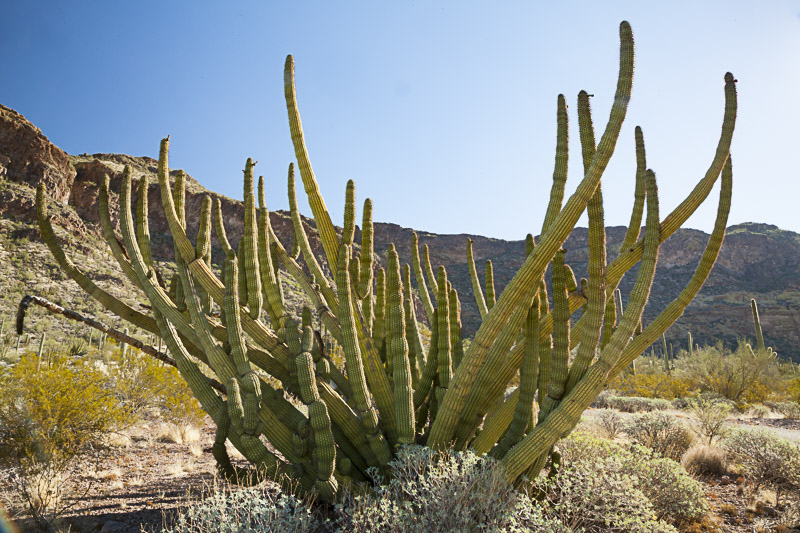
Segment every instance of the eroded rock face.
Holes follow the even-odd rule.
[[[63,205],[67,203],[76,173],[70,164],[68,155],[48,140],[41,131],[16,111],[0,105],[0,177],[13,181],[26,184],[35,189],[43,181],[46,185],[50,198]]]

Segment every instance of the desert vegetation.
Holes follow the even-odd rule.
[[[289,166],[287,182],[293,228],[292,243],[281,242],[273,228],[253,159],[245,162],[243,236],[235,248],[228,240],[221,202],[204,199],[196,239],[187,234],[184,173],[169,174],[169,137],[161,141],[157,185],[175,250],[174,263],[161,265],[152,258],[147,175],[134,184],[131,167],[125,167],[117,199],[105,179],[98,192],[99,217],[105,242],[136,297],[121,297],[95,283],[92,268],[67,256],[51,219],[45,186],[40,184],[35,202],[41,236],[64,274],[127,326],[125,332],[66,310],[39,296],[23,298],[16,321],[17,335],[44,310],[80,321],[104,334],[84,333],[53,351],[44,342],[15,349],[0,378],[0,444],[8,508],[32,516],[32,523],[46,529],[75,525],[58,521],[90,486],[74,484],[96,453],[128,438],[144,425],[166,424],[176,445],[191,444],[199,427],[207,426],[214,435],[191,453],[212,456],[220,486],[204,497],[190,496],[181,512],[164,519],[168,531],[723,531],[741,527],[800,527],[800,446],[771,430],[746,428],[743,420],[794,420],[800,410],[800,371],[766,346],[755,302],[751,302],[757,340],[736,347],[696,346],[690,336],[685,350],[654,352],[664,335],[702,287],[720,252],[730,206],[733,170],[730,149],[736,115],[736,81],[729,72],[724,78],[725,113],[716,152],[706,174],[672,213],[660,213],[656,175],[647,166],[643,131],[636,128],[635,199],[626,236],[615,261],[607,261],[601,178],[613,153],[633,88],[633,33],[626,21],[620,25],[620,65],[614,104],[600,141],[596,142],[588,93],[577,95],[583,176],[574,194],[565,201],[568,156],[566,98],[558,96],[556,161],[546,217],[538,240],[528,234],[525,263],[503,290],[496,292],[491,261],[480,279],[469,239],[466,244],[473,294],[483,322],[471,340],[462,333],[460,299],[443,266],[435,270],[427,248],[412,240],[410,264],[403,265],[393,244],[382,263],[374,247],[371,200],[365,200],[357,243],[355,185],[348,182],[343,227],[334,226],[312,170],[299,115],[292,56],[287,58],[284,75],[286,104],[298,168],[323,249],[315,254],[297,206],[294,163]],[[641,322],[655,275],[659,248],[706,199],[717,180],[721,186],[715,225],[698,265],[679,295],[650,323]],[[577,280],[561,247],[585,210],[589,221],[589,277]],[[637,266],[636,281],[625,308],[617,288],[623,276]],[[212,233],[225,255],[222,263],[212,263]],[[93,476],[101,484],[122,475],[110,472]]]

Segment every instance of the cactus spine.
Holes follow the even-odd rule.
[[[334,501],[343,486],[367,479],[368,468],[384,469],[400,444],[418,442],[437,449],[452,445],[491,453],[503,462],[506,480],[513,483],[538,474],[559,438],[570,432],[598,392],[666,331],[699,291],[719,253],[730,203],[732,168],[729,152],[736,112],[735,79],[725,76],[725,114],[717,152],[705,176],[675,211],[660,219],[655,174],[645,166],[643,133],[636,128],[636,186],[631,220],[619,258],[607,265],[601,179],[615,147],[631,94],[633,67],[633,35],[627,22],[620,25],[620,70],[611,114],[600,139],[596,144],[587,93],[577,95],[584,171],[574,193],[565,201],[568,155],[568,127],[565,97],[558,97],[556,158],[549,203],[538,242],[527,238],[525,263],[499,295],[495,290],[491,261],[483,288],[477,277],[471,241],[467,245],[468,264],[483,323],[465,351],[460,324],[460,299],[442,266],[435,277],[428,246],[412,236],[412,270],[433,338],[424,354],[408,265],[401,271],[397,249],[390,247],[385,268],[373,276],[375,266],[371,200],[364,203],[360,254],[355,254],[355,187],[347,184],[343,233],[339,239],[314,177],[303,134],[294,86],[294,61],[287,57],[284,86],[292,140],[302,183],[312,210],[329,271],[315,257],[297,206],[293,164],[289,168],[287,185],[293,229],[292,251],[287,251],[271,227],[261,179],[256,207],[252,158],[247,161],[244,174],[244,234],[236,249],[227,241],[220,201],[204,200],[196,242],[186,234],[185,174],[179,172],[172,187],[168,163],[168,138],[162,142],[157,170],[161,200],[174,244],[176,275],[168,290],[160,282],[152,263],[147,216],[147,179],[140,180],[134,221],[131,199],[131,170],[125,169],[119,201],[121,244],[111,223],[107,182],[101,184],[99,201],[102,232],[122,270],[151,302],[151,314],[141,314],[98,287],[64,255],[50,223],[43,186],[37,193],[37,215],[44,240],[65,273],[108,309],[142,330],[163,339],[184,378],[218,429],[212,450],[222,473],[238,475],[223,446],[228,439],[253,465],[250,474],[282,480],[291,478],[300,491],[315,491],[325,500]],[[659,247],[704,201],[720,174],[722,183],[716,224],[697,270],[680,296],[643,329],[640,320],[651,289]],[[563,244],[585,209],[589,216],[589,276],[579,285],[564,258]],[[308,296],[317,318],[305,311],[300,326],[286,314],[281,278],[291,275]],[[641,261],[638,275],[624,312],[617,287],[623,275]],[[221,279],[210,267],[212,215],[215,232],[225,257]],[[204,373],[207,366],[226,387],[226,396],[210,386]],[[337,344],[344,356],[344,371],[325,356]],[[518,371],[521,386],[506,399],[505,387]],[[307,406],[307,415],[285,397],[292,396]],[[221,321],[210,312],[214,304],[222,309]],[[646,204],[645,235],[638,235]],[[549,265],[553,266],[549,289],[544,277]],[[295,261],[302,252],[308,272]],[[582,317],[573,323],[572,315],[583,307]],[[315,321],[328,333],[313,330]]]

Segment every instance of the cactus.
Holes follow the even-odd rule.
[[[756,335],[757,341],[757,345],[758,353],[762,353],[766,351],[760,320],[756,299],[751,299],[750,303],[752,312]]]
[[[229,477],[270,477],[333,502],[344,487],[370,478],[368,471],[384,472],[398,445],[416,442],[438,449],[450,446],[492,454],[502,462],[507,482],[521,483],[540,472],[558,439],[569,433],[601,389],[665,332],[699,291],[719,253],[730,203],[732,168],[729,152],[736,111],[735,79],[725,75],[725,114],[717,151],[705,177],[674,212],[660,219],[655,173],[645,168],[643,134],[636,128],[637,167],[634,206],[623,249],[615,261],[607,264],[601,178],[616,145],[631,93],[633,66],[633,35],[625,21],[620,26],[620,69],[611,115],[599,142],[595,143],[588,93],[579,93],[578,106],[584,171],[575,192],[564,202],[568,158],[566,98],[558,96],[556,157],[549,203],[538,242],[528,238],[525,263],[502,291],[496,292],[490,261],[484,286],[479,282],[469,241],[467,255],[482,323],[468,347],[461,335],[460,297],[441,266],[435,277],[429,248],[412,236],[412,266],[403,268],[394,245],[389,250],[385,269],[375,273],[371,200],[364,203],[360,254],[355,253],[355,186],[347,184],[344,229],[339,238],[321,194],[306,149],[295,90],[293,58],[287,58],[284,84],[291,135],[298,167],[324,250],[322,259],[313,254],[297,207],[293,163],[289,168],[287,187],[294,232],[289,252],[271,228],[260,181],[256,208],[252,158],[247,161],[244,174],[244,237],[235,249],[227,241],[220,201],[214,201],[213,226],[225,256],[221,279],[212,268],[208,254],[213,202],[203,202],[200,231],[194,244],[185,229],[184,175],[170,183],[168,162],[169,137],[161,142],[157,183],[174,246],[176,278],[167,290],[158,280],[151,257],[144,187],[141,183],[135,224],[133,218],[130,169],[124,170],[119,202],[121,241],[111,223],[107,181],[101,185],[99,206],[102,232],[123,272],[150,300],[151,314],[142,314],[95,285],[62,251],[49,220],[44,187],[37,193],[37,215],[44,240],[65,273],[105,307],[140,330],[163,339],[185,381],[218,428],[212,451],[221,472]],[[720,175],[722,184],[716,223],[701,261],[681,295],[644,329],[640,320],[651,289],[659,247],[705,199]],[[561,247],[585,209],[589,216],[589,273],[579,286]],[[305,310],[299,326],[285,311],[280,279],[291,275],[309,298],[318,320]],[[412,270],[433,338],[424,354],[411,284]],[[641,262],[624,314],[616,290],[623,274]],[[253,465],[246,473],[232,465],[223,446],[228,439]],[[344,355],[344,369],[335,366],[325,355],[334,343]],[[520,372],[520,387],[506,398],[506,386]],[[222,385],[214,388],[202,372],[211,370]],[[549,289],[544,274],[552,263],[552,280]],[[222,309],[221,320],[209,311],[214,304]],[[645,235],[638,235],[646,204]],[[297,253],[303,253],[307,271],[296,262]],[[576,322],[571,316],[580,309],[584,311]],[[326,333],[311,329],[318,322]]]

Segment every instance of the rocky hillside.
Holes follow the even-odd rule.
[[[97,209],[98,180],[108,173],[114,193],[119,191],[122,168],[131,165],[135,179],[146,173],[155,177],[156,161],[151,158],[112,154],[70,156],[48,141],[41,131],[13,110],[0,106],[0,257],[4,276],[0,310],[3,317],[11,315],[24,292],[39,293],[114,322],[71,282],[66,282],[38,236],[34,205],[34,187],[44,180],[52,203],[51,210],[70,255],[108,289],[133,302],[139,297],[123,278],[99,236]],[[676,350],[685,346],[686,332],[691,331],[697,344],[734,343],[738,337],[754,337],[748,302],[751,297],[758,299],[766,340],[783,356],[800,362],[800,235],[766,224],[750,223],[730,227],[718,263],[697,299],[666,335]],[[439,235],[417,230],[421,243],[430,245],[433,265],[445,265],[461,297],[465,332],[472,334],[480,323],[470,284],[465,255],[467,237],[473,239],[480,273],[487,258],[493,261],[497,289],[502,289],[522,262],[525,250],[523,241],[506,241],[473,235]],[[664,244],[645,322],[652,319],[679,292],[693,272],[708,236],[698,230],[680,230]],[[199,206],[207,193],[221,199],[229,237],[235,245],[242,232],[243,209],[240,202],[209,192],[191,178],[187,190],[187,223],[190,234],[197,232]],[[167,262],[172,254],[172,245],[156,185],[150,185],[149,198],[152,241],[156,258]],[[388,243],[395,243],[402,260],[410,262],[410,236],[414,230],[387,223],[376,223],[376,250],[383,259]],[[577,228],[566,242],[567,259],[578,276],[585,276],[588,256],[587,229]],[[291,222],[286,212],[271,212],[272,225],[286,246],[292,242]],[[609,256],[613,258],[625,232],[623,227],[608,228]],[[35,329],[53,329],[75,334],[70,325],[54,324],[49,318]],[[312,221],[306,220],[313,248],[321,254],[321,246]],[[633,284],[635,271],[625,277],[621,285],[624,301]],[[221,251],[215,246],[214,262],[221,260]]]

